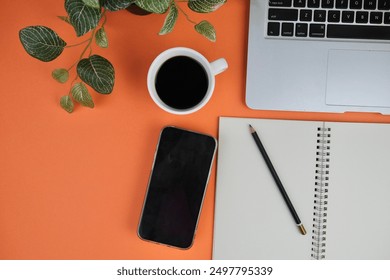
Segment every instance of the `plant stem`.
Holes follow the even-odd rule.
[[[84,55],[88,48],[90,48],[91,45],[96,31],[96,28],[94,28],[91,33],[91,37],[87,40],[88,43],[84,49],[80,56],[80,60],[82,59]]]
[[[190,19],[187,13],[185,12],[184,11],[177,3],[178,2],[189,2],[187,1],[180,1],[174,0],[176,6],[181,13],[186,17],[187,21],[191,22],[191,23],[196,25],[198,23]]]
[[[102,29],[105,25],[107,20],[107,16],[105,15],[106,11],[105,9],[102,14],[102,17],[104,17],[104,20],[101,26]]]
[[[79,43],[73,45],[69,45],[65,46],[65,48],[69,48],[79,46],[83,44],[84,44],[90,40],[91,39],[86,39],[88,40],[85,40]]]
[[[68,73],[78,62],[79,61],[76,62],[67,69]]]

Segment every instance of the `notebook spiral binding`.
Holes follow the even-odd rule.
[[[326,238],[327,220],[328,195],[329,179],[329,167],[330,147],[331,129],[326,127],[319,127],[317,130],[317,141],[316,164],[315,184],[314,195],[313,221],[311,257],[314,259],[324,259],[325,257]]]

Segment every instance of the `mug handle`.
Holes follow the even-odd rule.
[[[214,76],[219,74],[226,70],[228,68],[228,64],[226,60],[224,58],[220,58],[210,63],[210,65],[211,71]]]

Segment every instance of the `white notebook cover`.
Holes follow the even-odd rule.
[[[340,123],[232,118],[220,118],[214,233],[213,259],[311,259],[315,258],[336,259],[390,259],[390,172],[390,125],[382,124]],[[329,167],[323,169],[324,177],[328,177],[327,184],[326,210],[322,212],[326,221],[320,224],[324,240],[315,240],[317,235],[312,233],[318,222],[312,222],[319,210],[314,209],[316,190],[317,152],[329,152]],[[306,236],[300,233],[249,131],[249,123],[255,128],[307,232]],[[329,149],[322,150],[322,144],[316,141],[324,139],[318,135],[323,127],[330,127]]]

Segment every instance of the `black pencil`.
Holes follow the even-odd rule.
[[[266,151],[259,138],[257,133],[254,128],[250,125],[249,125],[251,133],[269,169],[275,182],[279,189],[297,225],[301,233],[304,235],[306,234],[306,231],[291,201],[288,196],[287,192],[286,192],[280,179],[276,171],[273,166],[271,161]]]

